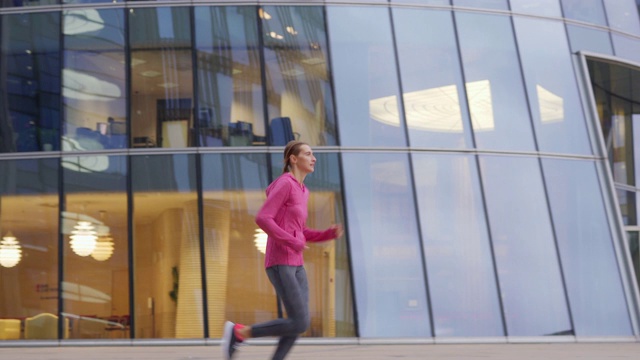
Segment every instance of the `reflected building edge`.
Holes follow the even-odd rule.
[[[310,326],[304,338],[472,341],[511,337],[570,341],[594,338],[637,339],[639,329],[637,177],[640,66],[633,50],[640,45],[640,18],[634,5],[608,0],[487,0],[374,1],[353,5],[291,3],[286,5],[180,3],[172,6],[135,3],[63,3],[56,9],[38,7],[54,2],[3,3],[0,11],[0,255],[0,340],[41,340],[220,339],[224,319],[251,324],[285,315],[265,273],[260,232],[253,218],[265,199],[264,189],[282,170],[281,148],[291,139],[312,145],[319,161],[306,182],[310,190],[308,227],[323,228],[341,222],[347,231],[338,241],[309,247],[304,256],[310,284]]]

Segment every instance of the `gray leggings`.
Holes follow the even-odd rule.
[[[281,318],[258,324],[252,325],[251,328],[253,337],[259,337],[274,336],[281,337],[272,359],[277,360],[284,359],[294,344],[299,335],[305,331],[310,326],[310,320],[308,306],[309,292],[306,272],[303,266],[292,266],[278,265],[267,268],[266,272],[277,293],[285,307],[287,318]]]

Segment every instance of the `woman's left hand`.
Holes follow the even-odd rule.
[[[336,235],[336,239],[341,237],[342,236],[344,231],[342,225],[338,224],[334,224],[329,228],[334,230]]]

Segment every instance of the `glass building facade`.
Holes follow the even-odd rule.
[[[434,342],[459,341],[588,341],[593,338],[635,341],[639,338],[640,218],[640,42],[639,0],[532,0],[172,1],[104,1],[17,0],[0,2],[0,346],[31,340],[50,342],[94,341],[105,343],[220,339],[225,319],[251,324],[285,315],[264,271],[264,235],[254,222],[268,184],[281,173],[283,145],[294,138],[312,145],[319,161],[305,181],[310,190],[308,227],[321,228],[340,222],[346,230],[342,238],[306,249],[305,266],[309,277],[311,325],[304,338]]]

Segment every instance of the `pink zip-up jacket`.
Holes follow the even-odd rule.
[[[304,184],[300,184],[291,173],[283,173],[266,188],[267,199],[256,216],[256,224],[265,231],[268,236],[265,258],[265,268],[277,265],[301,266],[304,262],[303,257],[303,251],[307,241],[312,242],[324,241],[336,238],[336,230],[332,228],[323,231],[306,228],[306,222],[308,213],[307,206],[309,192]]]

